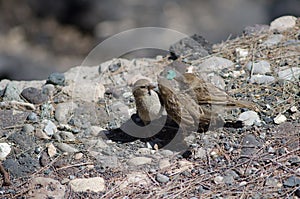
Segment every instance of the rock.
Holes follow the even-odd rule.
[[[10,145],[4,142],[2,143],[0,143],[0,160],[4,160],[10,152],[11,150],[11,149]]]
[[[73,147],[68,144],[64,143],[58,143],[57,146],[57,148],[61,150],[63,152],[74,153],[79,151],[79,150]]]
[[[45,135],[47,134],[42,131],[43,130],[37,129],[34,134],[34,135],[36,138],[48,140],[52,138],[50,137],[47,135]],[[54,135],[56,135],[55,133]]]
[[[274,123],[276,124],[280,124],[286,121],[287,119],[284,115],[281,114],[277,115],[274,119]]]
[[[134,153],[137,155],[147,155],[151,154],[151,149],[149,148],[140,148]]]
[[[248,62],[246,65],[246,67],[248,70],[253,72],[253,74],[263,74],[270,73],[271,71],[270,63],[268,61],[262,60],[261,61],[255,62]]]
[[[175,55],[177,57],[185,57],[185,61],[197,60],[202,57],[204,57],[210,54],[212,50],[212,45],[201,36],[197,35],[193,35],[193,36],[181,39],[181,40],[171,46],[169,50],[171,54]]]
[[[57,128],[56,126],[52,121],[48,120],[43,120],[43,122],[42,122],[44,125],[43,131],[49,136],[51,136],[57,132]]]
[[[22,131],[23,131],[27,134],[28,134],[32,133],[35,129],[34,126],[33,126],[30,124],[25,124],[22,129]]]
[[[43,103],[41,107],[41,111],[40,116],[42,118],[52,118],[53,113],[54,109],[53,104],[52,106],[51,102],[46,102],[48,103]]]
[[[174,155],[174,152],[170,150],[164,149],[163,149],[159,151],[161,155],[163,155],[165,157],[170,157]]]
[[[289,80],[298,81],[300,76],[300,68],[298,67],[291,67],[293,68],[288,68],[280,71],[276,74],[278,74],[278,78],[281,80]]]
[[[64,102],[66,103],[62,103],[58,104],[55,110],[55,114],[54,116],[56,120],[60,123],[67,123],[71,115],[72,114],[74,113],[74,109],[78,107],[77,106],[74,102]]]
[[[147,174],[140,172],[132,172],[134,173],[129,173],[125,179],[126,180],[119,181],[121,182],[117,183],[121,185],[119,186],[121,190],[127,187],[132,184],[135,184],[136,186],[147,187],[150,185],[151,181],[147,175]]]
[[[50,142],[47,146],[47,152],[50,158],[54,157],[57,153],[57,150],[55,146],[51,143]]]
[[[0,110],[0,129],[3,128],[8,128],[18,126],[22,126],[24,123],[29,114],[28,112],[24,112],[15,110]]]
[[[39,177],[34,177],[30,182],[28,186],[30,187],[29,191],[28,192],[28,196],[33,199],[39,199],[54,198],[52,199],[64,198],[65,194],[65,186],[61,185],[59,182],[59,181],[49,178]]]
[[[146,164],[150,164],[152,161],[152,159],[151,158],[143,157],[135,157],[131,159],[127,162],[128,165],[133,166],[138,166]]]
[[[65,75],[62,73],[53,73],[49,75],[47,82],[49,84],[64,86],[65,82]]]
[[[240,48],[236,48],[235,50],[237,58],[237,60],[238,62],[243,61],[245,61],[249,53],[249,50],[247,49]]]
[[[250,79],[249,80],[250,83],[265,84],[269,84],[275,82],[275,78],[273,76],[263,75],[257,74],[259,75],[252,75]]]
[[[47,84],[42,87],[42,92],[43,94],[49,96],[47,97],[52,97],[54,93],[55,89],[55,86],[52,84]]]
[[[224,177],[220,176],[216,176],[216,178],[215,176],[213,180],[215,184],[223,184],[224,182]]]
[[[293,16],[283,16],[281,17],[280,17],[271,22],[270,26],[270,30],[276,30],[280,32],[282,32],[294,27],[296,24],[296,22],[297,18]]]
[[[228,68],[234,65],[235,64],[231,61],[227,59],[219,57],[214,56],[207,59],[195,68],[199,69],[199,71],[204,72],[215,72],[221,70],[225,68]]]
[[[245,125],[250,126],[256,123],[260,124],[259,123],[261,122],[259,117],[257,113],[254,111],[246,111],[242,113],[241,113],[238,118],[239,121],[243,121]]]
[[[284,36],[280,34],[277,34],[273,35],[269,35],[267,39],[267,40],[262,43],[262,46],[271,47],[276,45],[280,43],[284,37]]]
[[[248,26],[244,28],[243,33],[246,35],[254,35],[264,33],[268,31],[269,30],[269,26],[267,25],[256,24],[253,26]]]
[[[32,112],[28,115],[27,120],[28,120],[32,122],[37,122],[38,121],[38,117],[36,113]]]
[[[105,89],[105,87],[100,83],[96,81],[88,80],[81,80],[81,83],[78,79],[78,82],[76,82],[68,86],[64,87],[65,92],[69,93],[74,101],[96,102],[100,99],[104,97]]]
[[[171,164],[170,163],[169,159],[161,159],[159,162],[159,169],[162,169],[160,170],[165,169],[169,167],[170,167]]]
[[[283,182],[283,185],[286,187],[295,187],[300,185],[300,178],[295,176],[291,176]]]
[[[75,141],[76,138],[75,137],[73,133],[67,131],[63,131],[59,133],[59,134],[62,139],[63,140],[67,142],[71,142]]]
[[[110,72],[114,72],[118,70],[121,66],[121,62],[118,60],[113,61],[111,64],[110,64],[108,69],[109,69]]]
[[[117,103],[114,103],[111,107],[112,112],[115,114],[117,114],[122,121],[126,121],[126,120],[130,119],[131,115],[129,111],[129,107],[123,103],[119,102],[115,102]]]
[[[89,191],[98,193],[99,192],[104,192],[105,190],[105,181],[103,178],[99,177],[96,177],[92,178],[82,178],[74,179],[69,182],[69,184],[71,188],[74,192],[85,192]]]
[[[3,97],[3,101],[14,101],[23,102],[23,100],[19,97],[21,96],[19,96],[21,92],[18,88],[15,83],[11,82],[9,82],[6,87],[4,91]]]
[[[165,175],[158,173],[157,172],[156,179],[157,181],[161,183],[165,183],[169,181],[169,177],[168,177]]]
[[[23,97],[29,102],[35,104],[41,104],[48,100],[48,96],[42,93],[43,92],[39,89],[31,87],[27,87],[29,88],[25,88],[21,93],[22,97]]]
[[[296,113],[298,110],[296,106],[292,106],[290,109],[290,110],[292,113]]]
[[[201,147],[202,148],[199,148],[195,149],[194,158],[197,159],[202,159],[206,158],[206,153],[207,153],[205,149]]]
[[[251,156],[255,154],[260,146],[261,146],[261,144],[256,138],[253,134],[249,134],[247,135],[243,138],[242,145],[241,156]]]

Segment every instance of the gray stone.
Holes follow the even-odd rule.
[[[224,177],[220,176],[216,176],[216,178],[215,176],[213,180],[215,184],[223,184],[224,182]]]
[[[280,184],[278,180],[279,179],[277,179],[273,177],[270,177],[266,179],[265,185],[271,187],[275,188],[279,186]]]
[[[35,122],[39,121],[38,120],[38,117],[36,113],[32,112],[28,115],[27,119],[30,121]]]
[[[59,181],[49,178],[40,177],[36,177],[29,181],[29,186],[30,188],[28,192],[28,197],[31,198],[35,199],[54,198],[52,199],[64,198],[65,194],[65,186],[61,185],[61,184]]]
[[[49,75],[47,82],[49,84],[64,86],[65,82],[65,75],[62,73],[53,73]]]
[[[221,70],[225,68],[228,68],[234,65],[235,64],[231,61],[227,59],[220,57],[216,57],[214,56],[207,59],[198,66],[197,68],[199,68],[199,71],[214,72]]]
[[[248,70],[253,72],[253,74],[263,74],[270,73],[271,71],[270,63],[268,61],[262,60],[261,61],[255,62],[248,62],[246,65],[246,67]]]
[[[279,71],[278,74],[278,78],[281,80],[289,80],[298,81],[300,76],[300,67],[291,67],[293,68],[289,68]]]
[[[165,149],[161,149],[163,150],[160,150],[160,154],[164,156],[165,157],[169,157],[174,155],[174,152],[170,150]]]
[[[274,118],[274,123],[276,124],[280,124],[286,121],[287,119],[285,115],[280,114],[278,115]]]
[[[52,121],[48,120],[43,120],[43,122],[42,122],[44,125],[43,131],[49,136],[51,136],[57,132],[57,128],[56,126]]]
[[[297,18],[293,16],[283,16],[281,17],[280,17],[271,22],[270,26],[270,30],[276,30],[282,32],[289,29],[294,27],[296,24],[296,22]]]
[[[156,179],[157,181],[161,183],[165,183],[169,181],[169,177],[165,175],[158,173],[157,172]]]
[[[92,178],[82,178],[74,179],[69,182],[69,184],[71,188],[74,192],[85,192],[89,191],[96,192],[96,193],[105,191],[105,181],[103,178],[99,177],[94,177]]]
[[[47,84],[43,86],[42,89],[42,93],[50,97],[52,97],[54,93],[55,89],[55,86],[52,84]]]
[[[35,104],[40,104],[48,100],[48,96],[44,94],[43,94],[41,90],[33,87],[28,87],[23,90],[21,94],[23,98],[24,97],[28,102]]]
[[[290,177],[283,182],[283,185],[286,187],[295,187],[300,185],[300,178],[295,176],[292,176]]]
[[[258,150],[257,148],[261,146],[261,144],[256,138],[253,134],[250,134],[246,135],[243,139],[242,145],[241,156],[250,156],[254,155],[257,151]]]
[[[16,84],[12,82],[9,82],[6,87],[4,93],[3,97],[3,101],[16,101],[23,102],[23,100],[19,97],[21,96],[19,96],[21,92],[18,88]]]
[[[206,158],[206,155],[207,151],[203,148],[197,148],[195,151],[194,158],[198,159],[202,159]]]
[[[242,113],[241,113],[238,118],[239,121],[243,121],[245,125],[250,126],[256,123],[260,124],[259,123],[261,122],[258,114],[254,111],[246,111]]]
[[[250,83],[265,84],[269,84],[275,82],[275,78],[273,76],[263,75],[252,75],[250,79],[249,80]]]
[[[41,110],[41,118],[51,118],[54,110],[53,104],[52,106],[51,102],[47,102],[43,104],[42,103]]]
[[[73,102],[64,102],[66,103],[62,103],[58,104],[55,110],[55,114],[54,116],[56,120],[60,123],[67,123],[71,115],[74,111],[75,108],[77,108],[77,105]]]
[[[146,164],[150,164],[152,161],[152,159],[147,157],[135,157],[131,159],[127,162],[128,165],[133,166],[138,166]]]
[[[64,152],[73,153],[80,151],[79,150],[73,147],[68,144],[64,143],[58,143],[57,146],[57,148]]]
[[[279,34],[274,34],[276,35],[272,35],[268,36],[267,40],[262,43],[262,46],[270,47],[276,45],[280,43],[284,37],[283,35]]]
[[[29,124],[25,124],[22,129],[22,131],[23,131],[27,134],[28,134],[32,133],[35,129],[33,125]]]

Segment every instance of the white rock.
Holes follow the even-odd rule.
[[[9,144],[5,143],[0,143],[0,160],[4,160],[10,152],[11,150],[11,148]]]
[[[271,71],[270,63],[264,60],[262,60],[260,61],[252,63],[254,62],[248,62],[246,65],[247,68],[250,72],[252,69],[253,73],[254,74],[263,74],[270,73]]]
[[[250,83],[265,84],[273,83],[275,80],[276,79],[272,76],[264,75],[257,74],[259,75],[252,75],[250,79],[249,80]]]
[[[226,68],[228,68],[234,65],[235,64],[231,61],[227,59],[220,57],[215,57],[215,56],[207,59],[197,67],[194,68],[199,68],[200,71],[204,71],[213,72]]]
[[[64,152],[73,153],[78,152],[78,149],[75,148],[65,143],[58,143],[57,146],[57,148]]]
[[[298,80],[300,76],[300,68],[298,67],[291,67],[293,68],[289,68],[279,71],[278,74],[278,78],[281,80]]]
[[[159,168],[161,169],[165,169],[169,167],[170,167],[170,163],[169,159],[161,159],[159,162]]]
[[[42,122],[45,126],[44,125],[43,131],[49,136],[51,136],[57,132],[57,128],[56,126],[52,121],[48,120],[43,120],[43,122]]]
[[[139,186],[148,187],[151,182],[151,181],[147,175],[147,174],[140,172],[135,172],[127,175],[126,179],[119,183],[120,185],[120,189],[124,189],[125,188],[129,185],[131,184],[135,184]]]
[[[293,28],[296,24],[296,22],[297,18],[293,16],[284,16],[280,17],[271,22],[270,26],[270,30],[277,30],[281,32],[286,30],[290,28]]]
[[[98,193],[96,192],[101,192],[105,191],[105,181],[103,178],[99,177],[93,177],[95,178],[90,178],[82,179],[84,178],[79,179],[75,179],[70,181],[69,184],[71,188],[74,192],[83,192],[90,191]]]
[[[254,124],[255,123],[259,123],[261,122],[259,117],[257,113],[254,111],[246,111],[242,113],[241,113],[238,118],[238,120],[243,121],[245,125],[250,126]]]
[[[151,158],[143,157],[137,157],[133,158],[128,161],[128,165],[133,166],[138,166],[146,164],[150,164],[152,161],[152,159]]]
[[[223,184],[224,182],[224,177],[220,176],[216,176],[214,179],[215,184]]]
[[[199,149],[195,150],[195,153],[194,158],[197,159],[201,159],[206,158],[206,150],[202,148],[197,148]]]
[[[291,112],[294,113],[298,111],[296,106],[292,106],[290,109]]]
[[[285,116],[281,114],[277,115],[274,119],[274,122],[275,124],[279,124],[285,122],[287,120],[286,116]]]
[[[248,55],[249,54],[249,50],[247,49],[239,48],[237,48],[235,49],[238,61],[244,61]]]

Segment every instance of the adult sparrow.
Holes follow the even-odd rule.
[[[146,79],[140,79],[135,82],[133,86],[133,90],[132,90],[135,100],[136,105],[137,113],[142,121],[143,121],[144,125],[147,125],[152,121],[161,117],[162,113],[164,109],[161,103],[161,100],[157,92],[153,90],[156,86],[148,80]]]
[[[187,73],[182,70],[182,66],[178,69],[178,65],[173,65],[171,64],[164,69],[160,74],[158,78],[158,85],[162,100],[168,115],[170,117],[179,125],[184,129],[192,127],[196,130],[212,124],[216,125],[225,123],[212,108],[212,106],[228,107],[230,108],[243,107],[251,109],[255,107],[249,102],[236,100],[229,96],[223,91],[192,73]]]

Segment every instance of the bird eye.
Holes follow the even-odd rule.
[[[145,86],[140,86],[140,88],[148,88]]]

